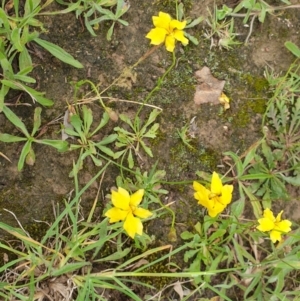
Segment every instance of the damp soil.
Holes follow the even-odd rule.
[[[242,43],[228,50],[211,47],[211,41],[203,38],[208,26],[204,22],[188,31],[199,39],[199,45],[176,46],[176,65],[164,80],[160,90],[154,93],[148,103],[163,109],[158,118],[160,126],[157,138],[147,141],[153,152],[153,159],[141,151],[136,159],[136,167],[148,172],[157,161],[157,169],[166,171],[165,181],[175,182],[196,180],[196,171],[217,172],[224,174],[228,168],[223,162],[224,152],[229,151],[241,154],[262,136],[261,123],[266,104],[270,95],[264,73],[266,66],[279,73],[287,70],[294,58],[284,47],[284,42],[289,40],[300,46],[300,11],[287,11],[275,16],[267,16],[265,23],[255,22],[252,35],[247,45]],[[168,1],[131,1],[131,6],[125,18],[130,23],[128,27],[116,24],[111,42],[106,41],[106,33],[110,24],[101,25],[96,37],[92,37],[75,15],[45,16],[40,18],[48,32],[41,37],[63,48],[83,64],[84,69],[76,69],[61,62],[37,46],[38,53],[32,57],[35,66],[32,76],[37,79],[37,90],[44,91],[46,96],[54,101],[52,108],[43,108],[41,124],[45,125],[63,116],[69,103],[74,102],[74,83],[87,78],[100,86],[100,90],[109,86],[122,72],[125,68],[132,65],[150,49],[149,40],[144,37],[152,26],[151,17],[161,11],[175,15],[174,6]],[[77,152],[59,153],[50,147],[35,144],[36,161],[33,166],[26,165],[21,173],[16,168],[22,147],[20,143],[6,144],[0,143],[1,152],[8,156],[11,162],[0,157],[0,197],[1,221],[13,225],[17,225],[15,218],[3,208],[13,212],[24,226],[38,235],[40,230],[38,221],[52,220],[52,205],[64,201],[74,186],[73,179],[69,177],[73,162],[79,156]],[[172,55],[160,47],[124,77],[122,83],[111,88],[104,95],[115,99],[141,102],[156,85],[158,80],[172,63]],[[175,211],[178,235],[203,216],[202,210],[196,210],[192,188],[186,185],[165,185],[170,194],[162,202],[173,202],[171,209]],[[215,77],[226,82],[223,90],[230,99],[230,109],[225,111],[221,105],[195,104],[193,99],[197,83],[195,72],[206,65]],[[148,224],[145,230],[162,244],[167,243],[171,220],[167,217]],[[98,204],[100,213],[106,202],[104,197],[115,184],[119,171],[115,166],[107,170],[102,184]],[[208,17],[208,8],[213,9],[214,0],[196,1],[185,1],[189,8],[187,14],[193,18],[202,15]],[[23,103],[30,103],[31,106],[11,107],[31,130],[34,106],[30,99],[23,94],[19,100]],[[99,170],[88,158],[79,174],[79,185],[85,185]],[[110,102],[116,112],[133,117],[140,105],[121,101]],[[183,143],[177,132],[194,120],[194,130],[190,148]],[[61,139],[60,120],[46,127],[42,138]],[[95,197],[99,184],[95,182],[84,196],[82,203],[87,210]],[[244,42],[250,28],[243,26],[242,20],[236,20],[237,41]],[[300,211],[294,190],[291,194],[292,203],[290,219],[299,220]],[[1,132],[18,135],[18,131],[0,114]],[[91,105],[95,123],[100,121],[102,111],[97,102]],[[140,116],[147,117],[151,110],[147,106]],[[13,94],[6,102],[12,104],[17,101]],[[82,96],[90,90],[87,85],[81,90]],[[117,125],[111,122],[106,131]]]

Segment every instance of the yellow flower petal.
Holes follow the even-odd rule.
[[[283,209],[277,216],[275,220],[277,221],[275,222],[280,222],[281,221],[281,217],[283,213]]]
[[[131,195],[130,200],[130,205],[136,207],[141,203],[144,193],[144,189],[139,189],[139,190],[135,192],[135,193]]]
[[[165,29],[161,28],[155,28],[151,30],[150,31],[146,36],[147,39],[148,37],[151,41],[150,44],[155,45],[159,45],[164,42],[167,34],[167,31]]]
[[[270,237],[273,243],[277,242],[278,241],[280,242],[281,241],[281,237],[282,233],[278,231],[274,230],[273,229],[270,233]]]
[[[225,209],[226,205],[224,205],[218,202],[216,197],[213,199],[209,200],[208,212],[209,216],[214,217],[220,213]]]
[[[135,235],[137,234],[142,235],[143,231],[143,227],[142,223],[140,219],[135,217],[130,213],[129,213],[123,225],[124,230],[127,232],[128,236],[129,236],[134,239]]]
[[[163,28],[167,30],[169,30],[169,25],[171,21],[171,16],[168,14],[163,12],[159,12],[158,18],[157,16],[153,16],[152,18],[154,26],[156,27]]]
[[[280,222],[275,224],[275,228],[273,229],[280,230],[282,232],[287,233],[291,231],[291,227],[292,223],[288,220],[284,220]]]
[[[153,214],[150,211],[142,208],[136,208],[133,213],[136,216],[140,218],[147,218],[151,216]]]
[[[195,191],[198,191],[203,189],[204,188],[205,188],[203,185],[195,181],[193,183],[193,187]]]
[[[128,214],[128,212],[115,207],[114,207],[110,209],[105,213],[105,216],[109,218],[110,218],[109,222],[112,223],[124,220]]]
[[[264,212],[263,217],[268,219],[274,222],[275,222],[275,218],[272,211],[268,208],[264,210]],[[281,214],[280,215],[281,217]]]
[[[184,32],[181,30],[175,30],[173,34],[176,40],[180,41],[185,47],[189,42],[189,40],[184,36]]]
[[[230,108],[230,99],[225,95],[226,94],[222,92],[219,98],[220,103],[223,105],[224,105],[224,109],[226,110]]]
[[[198,191],[194,193],[194,197],[197,201],[198,199],[198,204],[199,204],[207,208],[209,208],[210,204],[209,201],[210,203],[209,197],[208,197],[210,192],[203,186],[201,184]]]
[[[119,186],[118,191],[112,191],[111,199],[114,206],[118,208],[122,209],[126,211],[129,210],[129,206],[130,198],[129,193],[124,189],[120,187]]]
[[[176,29],[181,30],[185,28],[187,22],[185,21],[171,20],[169,25],[170,29],[170,30],[174,30]]]
[[[220,195],[219,200],[223,205],[226,205],[230,203],[232,198],[233,185],[227,185],[227,184],[222,187],[221,197]]]
[[[275,223],[271,219],[267,218],[263,217],[265,218],[258,219],[259,225],[259,226],[255,227],[259,230],[263,232],[270,231],[273,229],[274,229]]]
[[[167,35],[165,41],[165,46],[167,50],[167,51],[172,52],[174,51],[175,45],[175,38],[171,35]]]
[[[222,191],[222,182],[219,176],[216,172],[213,172],[211,183],[211,191],[212,193],[217,195],[221,195]]]

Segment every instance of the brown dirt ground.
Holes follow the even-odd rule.
[[[278,72],[285,71],[294,58],[284,47],[284,41],[291,40],[300,46],[300,13],[292,10],[276,16],[268,16],[264,24],[255,23],[253,35],[247,45],[241,45],[231,50],[210,49],[210,42],[203,37],[206,28],[204,22],[189,31],[201,40],[199,45],[177,46],[177,65],[168,76],[161,90],[152,96],[150,103],[163,109],[163,113],[159,116],[160,130],[159,138],[154,141],[149,141],[154,153],[153,160],[141,152],[141,158],[138,162],[143,170],[148,170],[159,159],[158,168],[167,171],[166,181],[194,180],[196,170],[226,172],[226,167],[222,167],[222,153],[229,150],[239,153],[244,151],[261,136],[261,110],[257,110],[261,103],[255,102],[257,98],[267,101],[267,89],[258,90],[254,83],[257,79],[263,79],[264,68],[268,66]],[[131,1],[131,8],[124,17],[131,24],[127,27],[116,25],[111,43],[105,40],[107,25],[101,25],[96,37],[91,37],[74,15],[41,17],[48,32],[41,37],[60,46],[77,58],[85,67],[80,70],[70,67],[42,50],[42,59],[34,55],[35,70],[32,75],[37,79],[39,91],[46,91],[46,96],[56,102],[52,108],[43,108],[43,124],[63,115],[66,108],[66,104],[73,101],[73,90],[71,82],[87,78],[105,88],[121,73],[124,67],[134,64],[149,48],[149,41],[144,37],[152,26],[151,17],[161,11],[169,12],[174,15],[174,9],[160,1]],[[76,152],[59,154],[50,147],[35,145],[36,161],[35,166],[26,166],[22,172],[18,172],[16,168],[21,149],[21,144],[1,144],[1,151],[9,157],[12,164],[0,157],[0,187],[1,191],[0,208],[5,208],[14,212],[22,223],[30,228],[34,220],[46,220],[52,217],[52,202],[59,202],[66,197],[73,187],[73,181],[68,175],[72,167],[72,162],[76,157]],[[133,73],[128,75],[122,86],[110,90],[106,95],[127,100],[141,101],[156,84],[157,80],[171,64],[172,58],[162,47],[135,68]],[[226,81],[225,90],[231,100],[231,109],[222,113],[221,106],[208,105],[196,106],[193,101],[196,82],[194,72],[207,65],[215,76]],[[172,208],[177,214],[177,223],[189,223],[201,216],[195,210],[191,187],[166,186],[174,203]],[[196,128],[195,136],[192,143],[196,150],[191,150],[182,144],[176,132],[189,122],[195,116]],[[150,224],[147,228],[149,234],[155,234],[159,241],[166,242],[171,219],[167,218]],[[192,17],[203,15],[207,16],[207,7],[212,8],[214,0],[190,1],[192,6],[188,13]],[[119,173],[115,167],[106,172],[106,178],[102,185],[102,195],[106,194],[115,184],[114,179]],[[80,185],[87,183],[95,174],[97,170],[89,159],[80,174]],[[138,106],[116,101],[113,108],[119,113],[135,114]],[[30,128],[33,112],[33,108],[19,107],[14,110]],[[60,124],[51,125],[43,137],[60,139]],[[18,133],[1,114],[0,121],[2,132]],[[291,206],[289,219],[299,220],[300,214],[298,203],[294,201]],[[86,208],[94,198],[98,184],[94,184],[85,196]],[[239,36],[236,38],[242,42],[247,34],[247,28],[237,21]],[[1,211],[1,220],[12,225],[17,223],[9,213]],[[95,122],[100,119],[101,109],[94,103],[93,108]],[[104,199],[100,197],[99,208],[103,208]],[[21,102],[31,102],[24,95]],[[178,232],[184,230],[178,225]],[[6,102],[15,102],[13,98]],[[292,198],[297,195],[294,190]]]

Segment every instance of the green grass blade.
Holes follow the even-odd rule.
[[[29,152],[31,148],[32,141],[28,140],[27,141],[23,147],[23,148],[20,155],[18,163],[18,171],[21,171],[23,169],[25,160],[26,160],[26,157]]]
[[[19,117],[12,112],[7,106],[4,106],[3,108],[3,112],[9,121],[15,125],[28,139],[30,136],[26,128],[25,124],[21,121]]]
[[[59,140],[44,139],[42,140],[35,140],[36,143],[38,143],[54,147],[55,148],[60,152],[64,152],[68,150],[68,145],[69,145],[67,141]]]
[[[295,44],[292,42],[288,41],[284,43],[285,47],[297,57],[300,58],[300,48]]]
[[[41,113],[42,109],[39,107],[37,107],[34,112],[34,118],[32,134],[31,134],[33,137],[39,128],[41,124]]]
[[[83,68],[83,65],[78,61],[71,55],[64,50],[60,47],[50,42],[43,40],[39,38],[36,38],[34,41],[41,46],[51,53],[54,56],[63,62],[68,64],[76,68]]]
[[[0,134],[0,141],[7,143],[17,142],[26,141],[27,139],[28,138],[15,136],[8,134]]]

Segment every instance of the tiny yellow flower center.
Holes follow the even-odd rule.
[[[129,210],[133,215],[133,213],[136,209],[138,207],[131,205],[129,206]]]
[[[209,199],[212,199],[217,198],[217,200],[220,196],[221,198],[221,194],[216,194],[211,192],[209,195]]]

